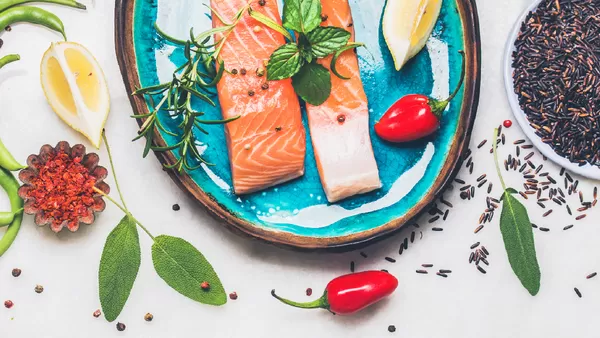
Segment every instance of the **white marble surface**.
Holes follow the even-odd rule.
[[[91,316],[99,306],[97,292],[98,262],[106,236],[121,216],[119,209],[109,206],[96,223],[75,233],[53,234],[48,228],[37,228],[28,216],[14,246],[0,260],[0,300],[11,299],[16,305],[9,311],[0,305],[0,336],[29,338],[108,337],[312,337],[408,337],[412,338],[453,337],[598,337],[593,324],[600,307],[600,278],[585,280],[587,274],[600,268],[597,211],[591,212],[585,220],[574,222],[563,209],[557,209],[549,218],[541,218],[542,211],[530,202],[532,221],[552,229],[549,233],[535,232],[543,285],[537,298],[529,296],[511,272],[496,221],[478,234],[472,234],[484,205],[480,199],[465,203],[454,196],[448,198],[454,205],[442,232],[432,232],[425,218],[421,221],[424,237],[413,244],[400,258],[397,254],[398,245],[413,229],[408,229],[386,241],[366,248],[369,258],[364,260],[357,252],[342,254],[303,254],[281,250],[239,237],[227,231],[174,185],[153,157],[141,160],[142,144],[129,142],[136,131],[136,124],[127,117],[131,112],[114,54],[113,29],[114,1],[97,1],[86,14],[51,6],[64,20],[70,39],[84,44],[97,56],[109,80],[113,103],[107,131],[114,148],[116,164],[130,209],[154,232],[184,237],[205,253],[220,274],[228,291],[237,291],[239,299],[219,308],[200,305],[173,292],[152,270],[149,239],[142,236],[142,265],[130,299],[118,320],[127,324],[126,332],[117,332],[114,324]],[[66,128],[46,104],[39,82],[39,60],[51,41],[59,35],[37,27],[17,25],[10,34],[2,34],[5,44],[0,53],[20,52],[24,60],[0,71],[0,136],[20,160],[45,143],[53,144],[64,139],[74,142],[85,142],[80,136]],[[285,307],[271,298],[268,292],[274,287],[283,295],[303,300],[306,287],[313,287],[317,296],[331,278],[347,272],[351,260],[356,260],[357,270],[387,268],[400,279],[400,287],[390,299],[354,317],[333,316],[324,311],[306,311]],[[483,56],[481,97],[478,117],[473,135],[473,144],[491,136],[493,127],[511,115],[503,89],[501,68],[504,42],[514,21],[529,1],[479,1]],[[484,276],[467,263],[470,244],[479,240],[491,251],[489,272]],[[483,150],[476,153],[475,175],[486,172],[497,185],[490,155]],[[432,275],[418,275],[414,271],[422,263],[434,263],[435,267],[453,269],[452,275],[446,279]],[[582,181],[579,186],[589,197],[594,182]],[[506,132],[509,140],[523,136],[516,126]],[[504,178],[519,186],[521,179],[514,173]],[[13,278],[10,272],[15,266],[23,269],[21,277]],[[152,312],[156,319],[151,323],[143,322],[145,312]],[[39,296],[33,290],[36,284],[44,284],[45,292]],[[0,208],[8,207],[7,198],[0,196]],[[182,208],[178,213],[171,210],[172,203],[179,203]],[[391,323],[398,329],[394,335],[386,331]],[[577,226],[566,232],[561,228],[572,222]],[[546,167],[558,177],[557,168],[548,163]],[[398,258],[395,264],[384,261],[385,256]],[[580,300],[573,291],[577,286],[584,295]],[[107,158],[103,148],[101,158]]]

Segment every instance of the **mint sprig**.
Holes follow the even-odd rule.
[[[329,26],[325,27],[320,26],[321,22],[322,7],[319,0],[286,0],[283,11],[284,15],[282,26],[255,10],[249,9],[249,13],[254,19],[283,34],[289,42],[273,52],[267,65],[267,80],[272,81],[292,78],[292,83],[296,92],[303,100],[312,105],[318,106],[325,102],[331,93],[331,73],[344,80],[348,79],[336,70],[335,65],[341,53],[364,45],[359,43],[349,43],[352,33],[342,28]],[[329,71],[316,61],[330,56],[332,57]],[[296,39],[294,41],[291,34],[285,34],[286,28],[295,32]]]

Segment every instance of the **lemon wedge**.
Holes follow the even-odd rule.
[[[439,16],[443,0],[388,0],[385,9],[382,24],[384,37],[395,63],[396,70],[400,70],[404,64],[422,50],[433,30]]]
[[[60,42],[52,44],[43,57],[41,65],[41,79],[43,90],[50,105],[57,115],[72,128],[87,137],[96,148],[100,147],[102,133],[110,108],[110,99],[106,79],[100,66],[93,56],[86,48],[79,44],[71,42]]]

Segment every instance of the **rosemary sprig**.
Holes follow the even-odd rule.
[[[213,98],[216,94],[212,90],[222,78],[225,68],[224,61],[218,57],[228,37],[250,7],[249,3],[237,12],[230,24],[213,9],[209,7],[213,15],[217,16],[225,25],[211,29],[195,36],[192,28],[189,37],[186,41],[168,35],[155,24],[156,31],[167,41],[184,46],[184,54],[186,62],[174,71],[172,81],[139,89],[132,94],[144,96],[153,110],[147,114],[133,115],[134,119],[145,119],[133,141],[146,137],[146,141],[143,156],[147,156],[151,149],[158,152],[171,151],[178,153],[178,158],[176,162],[164,166],[169,169],[193,171],[203,164],[211,165],[199,152],[196,147],[198,139],[193,131],[197,130],[205,134],[209,134],[203,125],[223,124],[236,120],[239,116],[222,120],[210,120],[202,118],[206,113],[193,110],[192,105],[194,98],[215,106]],[[154,134],[155,129],[177,138],[178,142],[172,145],[164,147],[153,146]],[[168,130],[160,121],[159,114],[167,114],[171,117],[181,116],[181,121],[175,132]],[[211,42],[213,35],[215,42]],[[157,105],[154,98],[158,100]]]

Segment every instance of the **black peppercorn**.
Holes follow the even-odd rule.
[[[258,3],[260,6],[265,6],[266,4],[266,0],[259,0]]]
[[[120,322],[119,321],[116,325],[117,330],[120,331],[124,331],[126,329],[126,325]]]
[[[175,204],[172,206],[172,210],[175,211],[179,211],[181,209],[179,205],[180,204]]]
[[[242,75],[246,75],[247,74],[247,70],[245,68],[241,68],[240,70],[240,74]]]
[[[390,325],[389,327],[388,325],[388,331],[392,333],[396,331],[396,327],[394,325]]]
[[[236,69],[232,69],[231,72],[231,74],[236,75],[238,74],[238,70]]]
[[[346,119],[345,115],[341,114],[337,116],[337,121],[340,123],[344,123]]]
[[[329,20],[328,19],[328,15],[322,15],[321,18],[322,22]]]
[[[249,96],[251,97],[255,95],[255,92],[253,90],[249,90],[248,93]]]
[[[19,277],[21,275],[22,271],[21,269],[17,268],[16,268],[12,270],[12,276],[15,277]]]
[[[269,89],[269,85],[268,83],[264,83],[261,85],[261,89],[264,90],[265,90]]]

